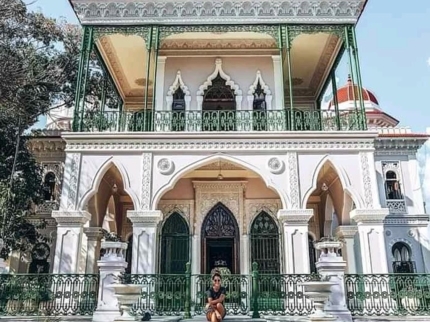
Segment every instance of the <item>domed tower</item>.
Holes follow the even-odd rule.
[[[390,115],[386,113],[380,108],[378,100],[372,92],[364,88],[362,88],[363,101],[366,114],[368,128],[394,127],[398,125],[399,121]],[[358,85],[353,83],[350,76],[348,76],[347,84],[337,90],[337,98],[339,111],[345,111],[352,110],[356,108],[360,109],[359,98],[359,93],[360,93]],[[329,105],[329,110],[334,109],[334,101],[332,100]]]

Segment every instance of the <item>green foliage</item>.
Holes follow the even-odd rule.
[[[43,239],[36,230],[44,227],[44,222],[36,226],[29,221],[33,207],[41,202],[41,170],[27,147],[28,138],[23,135],[24,131],[34,124],[39,116],[46,113],[49,109],[60,105],[73,106],[74,86],[79,57],[79,47],[80,31],[77,27],[45,17],[42,13],[29,12],[24,2],[20,0],[0,1],[0,80],[0,151],[0,237],[4,245],[0,256],[6,258],[11,250],[28,250],[36,241]]]

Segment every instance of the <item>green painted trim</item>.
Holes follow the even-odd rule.
[[[286,55],[287,63],[288,75],[289,85],[290,105],[290,112],[291,130],[295,130],[294,121],[294,104],[293,93],[292,78],[292,74],[291,53],[291,45],[289,39],[290,39],[289,32],[289,27],[287,26],[285,27],[285,31],[287,50]]]
[[[363,130],[367,130],[367,125],[366,114],[365,110],[363,93],[362,89],[363,89],[362,85],[361,72],[359,59],[357,41],[356,37],[355,26],[351,26],[350,28],[352,33],[353,47],[354,47],[353,54],[355,57],[355,64],[357,76],[360,100],[360,104],[362,116],[363,126]]]
[[[80,112],[79,132],[83,130],[84,116],[85,104],[85,100],[87,84],[89,69],[89,65],[90,57],[93,45],[93,28],[88,26],[88,35],[85,34],[86,42],[84,54],[83,71],[81,75],[80,98],[80,102],[81,100],[83,105],[79,106]]]
[[[73,131],[77,131],[79,127],[79,118],[80,96],[80,89],[82,80],[82,76],[84,63],[84,57],[86,42],[86,35],[88,31],[88,27],[84,26],[83,29],[83,33],[81,41],[80,59],[79,61],[78,72],[76,82],[75,94],[74,111],[74,115],[73,119],[72,128]]]
[[[335,73],[336,72],[332,71],[330,76],[331,76],[332,89],[333,93],[333,101],[335,109],[335,113],[337,130],[340,130],[341,128],[340,118],[339,111],[339,107],[337,93],[336,78]]]

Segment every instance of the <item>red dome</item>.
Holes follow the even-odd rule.
[[[350,101],[359,100],[359,89],[358,85],[352,83],[351,78],[349,75],[347,82],[347,84],[339,89],[338,88],[337,94],[338,104],[339,104]],[[379,105],[379,103],[374,94],[368,90],[364,88],[362,88],[363,100],[365,101],[369,101],[377,105]],[[330,106],[334,105],[333,104],[333,99],[330,103]],[[355,92],[354,90],[355,87]]]

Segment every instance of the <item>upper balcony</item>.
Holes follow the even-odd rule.
[[[216,25],[148,26],[86,26],[77,85],[76,107],[74,115],[73,130],[85,132],[266,132],[293,131],[353,131],[366,129],[366,120],[362,93],[353,91],[357,104],[351,108],[340,110],[335,97],[330,105],[323,102],[328,90],[336,94],[335,69],[344,56],[356,58],[349,63],[355,84],[360,85],[360,77],[353,25],[301,25],[279,24],[253,25],[248,24],[234,25]]]

